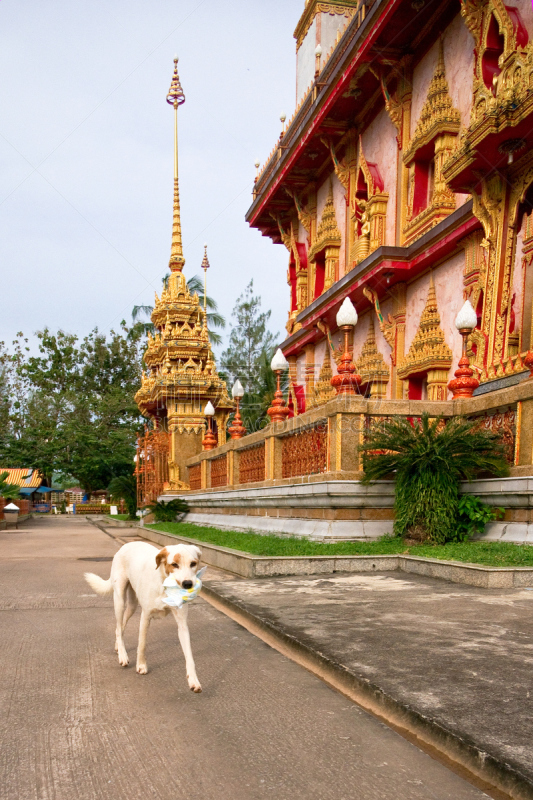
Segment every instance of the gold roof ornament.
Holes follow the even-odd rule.
[[[429,86],[427,96],[418,121],[414,134],[403,157],[405,163],[409,164],[413,159],[419,149],[430,142],[438,135],[444,133],[459,134],[461,120],[459,111],[453,106],[446,77],[442,38],[439,43],[439,53],[436,68]]]
[[[332,184],[330,183],[329,190],[318,228],[316,238],[308,254],[308,259],[312,260],[315,255],[327,247],[339,247],[341,243],[341,234],[337,224],[334,204]]]
[[[377,384],[379,388],[379,393],[382,394],[382,387],[386,387],[390,377],[390,369],[385,362],[382,354],[378,351],[375,334],[374,318],[371,314],[367,337],[358,360],[358,370],[361,376],[361,384]]]
[[[332,370],[330,349],[328,340],[326,342],[326,348],[318,380],[315,385],[313,393],[311,398],[309,398],[310,402],[306,405],[306,409],[317,407],[327,402],[336,396],[335,390],[331,385],[331,379],[333,375]]]
[[[447,371],[452,365],[452,351],[445,341],[444,333],[440,327],[440,317],[438,309],[433,277],[431,275],[427,301],[420,320],[419,326],[405,359],[398,369],[398,375],[401,379],[405,379],[413,375],[426,372],[430,370],[438,370]]]
[[[183,252],[180,210],[178,175],[178,107],[185,102],[185,96],[179,78],[177,66],[178,62],[178,58],[174,57],[174,70],[170,88],[166,98],[167,102],[174,107],[174,185],[173,208],[173,219],[171,253],[169,265],[172,272],[177,271],[181,272],[185,263]]]
[[[166,99],[174,108],[174,189],[171,257],[169,264],[171,272],[159,297],[155,294],[155,303],[151,318],[155,331],[154,335],[148,334],[144,360],[149,373],[135,397],[141,412],[150,417],[166,417],[168,425],[180,430],[195,431],[203,430],[205,424],[203,408],[208,400],[217,408],[217,414],[229,413],[233,406],[227,392],[226,384],[218,375],[210,343],[206,320],[206,310],[201,307],[197,293],[190,294],[182,269],[185,263],[181,231],[178,175],[177,110],[185,98],[179,79],[177,68],[178,59],[175,57],[172,83]]]

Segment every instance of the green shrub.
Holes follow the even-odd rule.
[[[460,542],[468,540],[477,533],[483,533],[485,527],[487,523],[502,518],[504,514],[504,509],[499,507],[492,507],[486,504],[478,497],[465,494],[459,497],[458,508],[458,517],[456,527],[456,536],[451,540]]]
[[[376,428],[369,433],[362,447],[364,476],[363,483],[391,477],[395,479],[395,513],[394,532],[396,536],[440,543],[456,540],[459,514],[460,484],[462,480],[471,480],[482,472],[500,476],[508,474],[501,436],[480,428],[477,423],[456,417],[444,423],[442,418],[432,419],[425,412],[419,420],[399,417],[384,422],[380,429]]]
[[[154,518],[156,522],[173,522],[182,518],[188,512],[188,504],[183,498],[176,498],[167,502],[161,501],[157,501],[153,502],[148,505],[149,510],[154,514]]]

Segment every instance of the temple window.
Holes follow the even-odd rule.
[[[324,252],[322,252],[316,256],[314,263],[314,299],[318,298],[324,291],[325,273],[325,256]]]
[[[366,160],[363,150],[361,137],[359,143],[359,165],[355,185],[355,191],[351,199],[353,225],[352,230],[350,253],[350,262],[357,264],[364,260],[369,254],[379,247],[385,244],[386,214],[388,197],[388,193],[383,191],[384,187],[382,178],[377,165]]]

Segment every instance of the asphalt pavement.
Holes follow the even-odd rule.
[[[87,569],[108,578],[111,558],[121,543],[81,518],[29,520],[16,532],[0,531],[0,799],[11,800],[246,800],[268,797],[296,800],[477,800],[489,796],[451,771],[301,667],[281,655],[200,598],[189,608],[192,645],[203,693],[197,696],[189,691],[175,625],[171,617],[151,624],[147,652],[149,674],[137,675],[134,667],[120,668],[114,649],[114,620],[111,599],[96,597],[82,578]],[[126,643],[133,665],[139,616],[137,611],[126,632]]]

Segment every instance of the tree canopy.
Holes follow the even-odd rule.
[[[140,332],[133,334],[123,323],[119,331],[111,331],[107,336],[95,329],[83,339],[60,330],[54,333],[48,327],[37,333],[38,355],[32,354],[28,340],[20,332],[10,348],[0,343],[0,413],[2,425],[0,432],[0,462],[10,467],[30,467],[38,470],[49,479],[55,475],[75,478],[86,491],[105,488],[114,476],[131,474],[135,449],[136,432],[142,427],[142,419],[133,398],[140,384],[142,343]]]

